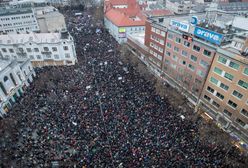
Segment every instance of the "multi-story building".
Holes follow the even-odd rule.
[[[20,58],[30,58],[31,62],[33,66],[66,65],[74,65],[77,61],[76,53],[75,48],[74,41],[71,35],[66,31],[59,33],[38,33],[20,34],[16,34],[0,35],[0,58],[11,58],[15,59]]]
[[[33,79],[36,75],[31,63],[29,59],[6,60],[5,60],[0,59],[0,117],[3,117],[20,97],[22,96],[25,89],[33,80]]]
[[[212,11],[214,12],[192,14],[181,16],[153,17],[149,18],[146,23],[145,44],[149,49],[151,65],[153,65],[152,70],[159,76],[164,78],[172,85],[181,90],[184,90],[183,94],[194,104],[196,105],[204,85],[208,72],[211,65],[217,49],[223,43],[230,41],[230,35],[235,34],[236,31],[244,32],[247,29],[242,25],[236,24],[235,20],[238,18],[242,20],[247,18],[236,17],[230,14]],[[229,22],[232,21],[233,25],[231,27]]]
[[[221,124],[222,127],[238,134],[241,136],[243,135],[244,139],[248,140],[248,38],[244,36],[238,36],[233,39],[232,44],[225,45],[217,49],[217,52],[208,75],[201,97],[199,104],[202,108],[209,109],[208,113]]]
[[[191,1],[177,0],[166,0],[166,8],[169,9],[176,14],[186,14],[190,13],[191,8],[192,10],[193,5]]]
[[[45,0],[52,5],[57,6],[66,6],[70,5],[70,1],[72,0]]]
[[[108,30],[111,35],[115,38],[118,43],[123,43],[127,41],[127,38],[128,34],[144,31],[145,27],[145,16],[141,11],[139,4],[134,0],[118,1],[108,0],[110,1],[105,1],[104,12],[104,24],[105,26]]]
[[[35,16],[34,11],[33,9],[29,7],[16,9],[17,8],[11,8],[1,7],[0,10],[0,34],[3,33],[24,33],[32,31],[37,32],[40,30],[39,27],[38,23]]]
[[[66,28],[65,20],[63,14],[60,13],[57,9],[52,6],[47,6],[46,2],[21,1],[12,4],[1,8],[0,9],[0,34],[6,34],[6,33],[10,34],[34,32],[43,32],[41,33],[54,32],[59,31]]]

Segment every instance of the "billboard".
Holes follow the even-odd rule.
[[[122,27],[119,28],[119,33],[125,33],[126,31],[126,29]]]
[[[182,31],[187,32],[189,31],[189,24],[188,24],[178,21],[172,19],[170,22],[170,25],[173,27],[175,27]]]
[[[212,31],[199,27],[195,27],[194,34],[196,36],[210,42],[214,44],[220,45],[223,38],[223,35],[216,32]]]

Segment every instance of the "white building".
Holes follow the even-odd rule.
[[[61,65],[74,65],[77,61],[76,53],[75,48],[74,41],[71,35],[66,31],[59,33],[40,33],[20,34],[16,34],[0,35],[0,58],[6,58],[4,59],[10,58],[14,59],[21,58],[30,58],[33,66],[38,66]]]
[[[190,13],[191,8],[192,10],[193,5],[191,1],[187,0],[188,1],[180,0],[166,0],[166,8],[170,10],[176,14],[185,14]]]
[[[32,8],[17,8],[19,9],[13,8],[9,8],[3,7],[1,8],[0,9],[0,34],[3,33],[24,33],[32,31],[37,32],[40,30],[39,27],[38,23],[35,16],[34,11]]]
[[[52,5],[57,6],[66,6],[70,5],[70,0],[45,0]]]
[[[0,60],[0,116],[3,117],[20,97],[21,97],[25,89],[33,80],[33,79],[36,75],[31,63],[29,59],[21,59],[23,60],[17,59],[19,60]]]

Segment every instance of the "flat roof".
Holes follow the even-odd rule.
[[[1,8],[0,9],[0,16],[17,15],[20,14],[32,13],[32,8],[7,8],[3,7]]]

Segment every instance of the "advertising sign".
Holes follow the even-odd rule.
[[[119,27],[119,33],[125,33],[126,32],[125,28],[121,27],[120,29]]]
[[[119,38],[126,38],[126,33],[119,33]]]
[[[219,45],[221,42],[223,38],[223,35],[213,31],[208,30],[203,28],[197,27],[195,27],[194,34],[196,36],[212,43],[215,44]]]
[[[170,23],[171,26],[174,27],[175,27],[182,31],[187,32],[189,31],[189,24],[184,23],[179,21],[173,20],[171,20]]]
[[[194,26],[198,24],[198,17],[196,16],[192,16],[191,21],[191,25],[193,25]]]

